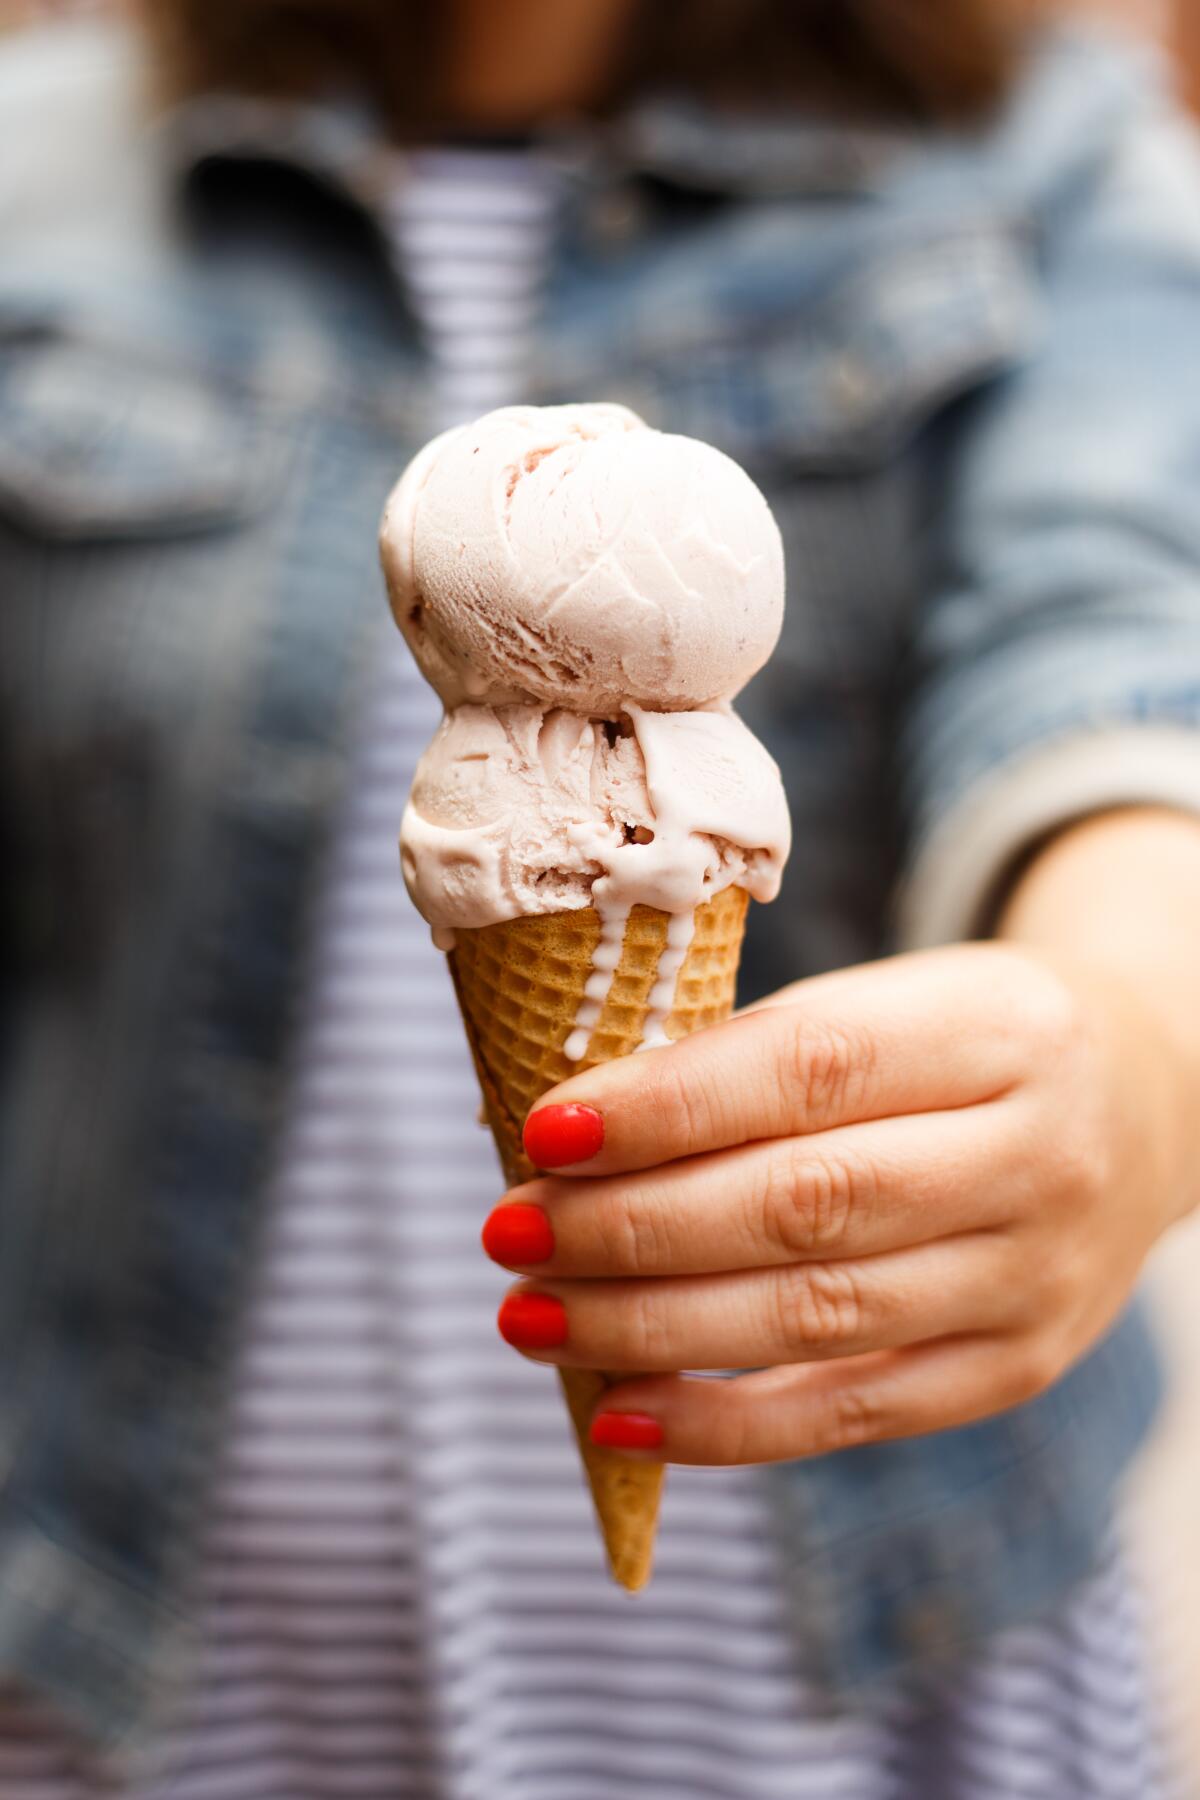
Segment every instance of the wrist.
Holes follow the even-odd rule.
[[[1088,818],[1061,831],[1029,860],[1009,894],[996,933],[1031,952],[1046,955],[1073,984],[1086,988],[1107,1024],[1109,1094],[1140,1142],[1142,1168],[1151,1171],[1168,1209],[1164,1227],[1200,1204],[1200,938],[1194,922],[1200,917],[1200,820],[1181,812],[1147,808],[1130,808]]]
[[[1051,966],[1073,995],[1093,1044],[1096,1088],[1100,1097],[1096,1126],[1108,1137],[1116,1179],[1145,1217],[1149,1239],[1155,1240],[1200,1205],[1200,1073],[1191,1050],[1172,1029],[1170,1015],[1154,1003],[1134,974],[1120,961],[1025,946],[1026,952]]]
[[[1158,1206],[1161,1231],[1180,1221],[1200,1204],[1200,1068],[1190,1036],[1176,1031],[1173,1010],[1156,1005],[1126,968],[1104,965],[1099,973],[1108,997],[1107,1016],[1114,1094],[1121,1096],[1139,1155],[1139,1167],[1145,1169]]]

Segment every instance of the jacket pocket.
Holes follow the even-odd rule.
[[[656,303],[635,331],[628,387],[630,401],[677,430],[712,440],[752,467],[766,463],[819,473],[860,470],[881,464],[944,405],[1017,362],[1037,339],[1040,299],[1026,249],[1015,227],[968,223],[906,231],[899,240],[868,250],[816,284],[792,280],[783,266],[745,283],[736,305],[703,302],[684,309]],[[797,220],[793,236],[802,245],[805,224]]]
[[[139,538],[215,529],[255,514],[276,489],[281,466],[279,441],[250,395],[226,378],[121,341],[51,323],[10,321],[7,331],[0,320],[0,517],[34,534],[63,540]]]

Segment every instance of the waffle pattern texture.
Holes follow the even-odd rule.
[[[600,920],[595,908],[517,919],[458,933],[449,962],[483,1096],[486,1115],[510,1186],[538,1173],[522,1148],[521,1133],[528,1110],[552,1087],[582,1069],[631,1053],[640,1045],[650,993],[667,936],[669,914],[639,905],[631,911],[611,988],[580,1063],[569,1062],[562,1049],[573,1027],[600,933]],[[586,1430],[597,1398],[612,1378],[594,1370],[559,1370],[615,1580],[632,1591],[649,1579],[663,1469],[589,1444]],[[665,1034],[674,1041],[728,1017],[732,1010],[748,900],[744,890],[730,886],[696,910],[694,934],[679,973]]]

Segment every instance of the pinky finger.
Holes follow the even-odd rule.
[[[1064,1366],[1040,1340],[972,1334],[933,1341],[909,1349],[772,1369],[725,1380],[659,1376],[618,1383],[606,1391],[593,1416],[606,1415],[597,1440],[620,1446],[621,1426],[607,1423],[612,1415],[635,1414],[641,1422],[629,1434],[631,1445],[647,1442],[647,1419],[661,1425],[662,1443],[650,1453],[653,1460],[707,1466],[758,1464],[815,1456],[865,1443],[919,1435],[971,1423],[1035,1397],[1063,1372]]]

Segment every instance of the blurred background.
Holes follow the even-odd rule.
[[[1141,1562],[1149,1577],[1156,1633],[1173,1708],[1189,1762],[1189,1794],[1200,1795],[1200,1505],[1200,1309],[1194,1296],[1200,1292],[1200,1218],[1174,1231],[1151,1273],[1161,1325],[1173,1359],[1175,1380],[1170,1402],[1150,1450],[1139,1466],[1131,1507],[1131,1530]],[[1200,0],[1069,0],[1078,10],[1107,15],[1168,45],[1177,62],[1179,83],[1193,108],[1200,111]],[[13,32],[59,19],[67,23],[114,10],[113,0],[0,0],[0,31]]]
[[[1138,1466],[1132,1499],[1131,1524],[1140,1560],[1148,1575],[1155,1612],[1154,1626],[1160,1644],[1179,1735],[1185,1749],[1189,1800],[1200,1793],[1200,1505],[1200,1306],[1200,1219],[1193,1219],[1169,1238],[1150,1273],[1161,1327],[1174,1367],[1171,1399],[1151,1447]],[[1135,0],[1078,0],[1079,10],[1108,13],[1120,22],[1153,33],[1170,46],[1178,67],[1180,84],[1195,111],[1200,111],[1200,5],[1194,0],[1138,4]]]

